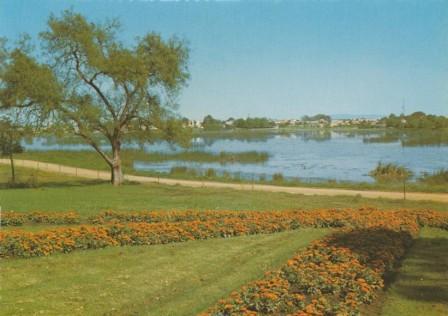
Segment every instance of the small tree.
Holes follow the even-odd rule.
[[[32,136],[34,131],[38,129],[42,120],[48,113],[48,109],[59,100],[58,89],[57,83],[53,80],[52,71],[46,66],[40,65],[27,56],[31,48],[27,43],[27,37],[23,37],[18,43],[18,48],[8,51],[6,39],[0,37],[0,155],[10,157],[12,181],[14,183],[16,179],[15,172],[13,154],[22,152],[21,140],[26,136]]]
[[[39,85],[31,87],[35,95],[28,93],[20,80],[15,81],[31,107],[37,108],[41,118],[45,118],[48,126],[58,131],[69,132],[79,136],[101,156],[111,169],[111,182],[115,185],[121,184],[123,180],[121,161],[121,148],[124,137],[130,136],[142,143],[153,140],[156,135],[161,136],[169,142],[188,142],[189,134],[175,114],[175,97],[188,78],[187,64],[188,52],[183,41],[173,38],[165,41],[157,34],[149,33],[138,39],[133,47],[127,47],[115,37],[120,24],[115,20],[102,24],[91,23],[82,15],[69,11],[65,11],[60,17],[50,16],[47,30],[40,35],[47,58],[46,64],[39,64],[34,59],[20,51],[24,60],[36,68],[41,70],[40,77],[46,76],[47,89]],[[14,70],[7,66],[7,72],[30,81],[36,76],[31,67],[20,67]],[[110,153],[101,149],[97,139],[102,137],[109,142],[111,149]],[[44,94],[49,102],[39,102],[40,94]],[[4,82],[13,90],[9,80]],[[8,94],[8,88],[4,92]]]
[[[0,153],[2,156],[6,156],[10,158],[11,176],[11,182],[15,185],[16,179],[14,161],[13,154],[23,152],[23,148],[20,143],[21,140],[24,134],[23,130],[21,127],[14,124],[8,119],[2,119],[0,122]]]

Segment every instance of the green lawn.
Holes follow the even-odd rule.
[[[404,315],[411,316],[441,316],[448,315],[448,231],[433,229],[423,229],[419,239],[418,239],[403,263],[396,280],[387,291],[387,297],[382,316],[388,316]]]
[[[18,175],[27,178],[31,171],[37,179],[39,187],[26,189],[0,189],[0,205],[3,210],[28,211],[40,210],[45,211],[58,211],[75,210],[86,216],[108,209],[121,210],[191,209],[226,210],[265,210],[335,208],[373,206],[383,209],[412,208],[419,209],[448,210],[448,203],[406,201],[383,199],[369,199],[353,196],[328,197],[324,196],[309,196],[283,193],[238,191],[229,189],[195,188],[154,184],[127,184],[120,187],[114,187],[107,183],[94,180],[86,180],[49,173],[18,168]],[[6,166],[0,166],[0,187],[7,181],[9,176]]]
[[[0,202],[4,210],[28,211],[33,210],[45,210],[49,211],[68,210],[77,210],[83,215],[90,215],[107,209],[124,210],[188,209],[229,210],[274,210],[299,208],[308,209],[325,208],[374,206],[384,209],[411,208],[422,209],[448,210],[448,205],[443,203],[427,202],[406,202],[383,199],[367,199],[356,197],[335,197],[295,195],[284,193],[248,192],[228,189],[224,190],[205,188],[176,187],[156,184],[148,185],[127,185],[117,188],[112,187],[108,184],[93,184],[89,185],[69,185],[61,187],[45,187],[34,189],[12,189],[0,191]]]
[[[249,281],[262,277],[264,272],[282,265],[286,260],[312,240],[324,236],[327,230],[303,229],[302,230],[265,235],[219,239],[153,246],[120,247],[58,255],[42,258],[1,260],[0,267],[2,272],[1,289],[2,305],[0,315],[23,315],[32,314],[55,315],[102,315],[109,312],[115,315],[192,315],[205,309]]]
[[[43,185],[47,187],[62,185],[65,183],[70,182],[71,184],[75,184],[92,183],[92,181],[87,181],[84,179],[76,177],[68,176],[50,172],[40,171],[29,168],[25,168],[16,166],[16,182],[21,186],[41,186]],[[9,165],[0,165],[0,189],[6,189],[8,182],[11,178],[11,170]]]

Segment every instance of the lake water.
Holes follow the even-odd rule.
[[[395,131],[367,131],[341,132],[322,130],[309,130],[311,131],[281,132],[260,132],[226,133],[219,135],[198,137],[193,140],[193,146],[188,150],[199,150],[217,153],[221,151],[233,152],[250,151],[260,151],[269,153],[270,157],[268,161],[262,164],[239,164],[199,163],[175,161],[169,161],[158,163],[149,163],[141,161],[134,161],[135,170],[148,170],[162,172],[169,172],[174,166],[184,166],[201,170],[213,168],[219,173],[228,172],[249,179],[253,178],[257,179],[261,176],[268,179],[275,173],[281,173],[287,178],[298,178],[309,181],[333,179],[348,181],[360,181],[373,182],[372,178],[368,176],[368,172],[374,168],[378,162],[391,162],[406,166],[418,175],[423,172],[431,172],[443,168],[448,168],[448,133],[433,131],[424,132],[418,131],[403,133]],[[51,138],[49,139],[34,139],[32,143],[25,144],[26,150],[91,150],[89,146],[80,144],[65,144]],[[143,149],[149,152],[154,151],[169,152],[181,150],[172,147],[162,141],[151,145],[145,145]],[[134,144],[129,144],[125,147],[138,147]]]

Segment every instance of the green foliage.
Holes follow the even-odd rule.
[[[33,113],[37,113],[40,119],[48,118],[47,122],[53,130],[62,133],[72,133],[81,137],[85,142],[93,147],[105,161],[112,171],[112,182],[119,185],[122,181],[120,152],[122,140],[130,134],[141,143],[154,141],[154,131],[162,131],[161,135],[171,143],[178,142],[186,147],[189,142],[190,132],[182,127],[182,121],[175,112],[176,106],[176,96],[189,77],[187,66],[189,53],[185,42],[175,37],[165,40],[155,33],[148,33],[137,39],[133,46],[127,47],[117,39],[116,33],[119,29],[119,21],[113,20],[103,24],[90,22],[84,16],[67,9],[59,16],[51,15],[48,21],[48,29],[39,34],[48,60],[46,64],[39,64],[25,49],[18,48],[11,52],[2,66],[2,85],[0,89],[1,106],[25,108]],[[97,142],[98,133],[108,140],[112,149],[110,154],[103,151]]]
[[[415,112],[409,115],[404,115],[402,114],[399,116],[392,114],[387,117],[382,118],[382,122],[388,127],[395,128],[400,128],[425,129],[432,128],[436,129],[443,128],[448,128],[448,117],[440,115],[441,116],[426,114],[423,112]]]
[[[42,118],[62,100],[60,85],[57,81],[49,65],[40,64],[25,52],[17,48],[7,54],[7,58],[3,60],[2,70],[0,73],[0,80],[2,84],[0,87],[0,110],[9,110],[12,108],[18,108],[28,111],[28,115],[32,115],[32,119]],[[37,105],[41,111],[35,111]]]
[[[212,178],[216,177],[216,171],[212,168],[208,168],[205,172],[205,176],[208,178]]]
[[[282,173],[274,173],[272,176],[272,181],[275,182],[280,182],[284,181],[284,177]]]
[[[223,129],[224,125],[225,124],[221,121],[212,117],[211,115],[208,115],[204,117],[202,124],[203,129],[208,131],[219,130]]]
[[[385,181],[404,181],[410,179],[413,175],[412,171],[403,166],[398,165],[393,163],[389,163],[385,164],[386,163],[379,162],[376,167],[376,168],[369,172],[369,175],[375,179],[375,180],[380,182]]]
[[[8,120],[2,119],[4,120],[0,120],[0,156],[11,156],[16,153],[23,153],[23,148],[20,143],[22,135],[20,127],[14,125]]]
[[[242,118],[235,120],[233,126],[237,128],[251,129],[254,128],[271,128],[275,126],[275,122],[267,118],[260,118],[254,117],[256,118],[250,118],[242,119]]]
[[[302,121],[306,122],[317,121],[321,121],[321,120],[326,122],[327,123],[331,123],[331,116],[323,114],[317,114],[313,116],[310,116],[306,115],[302,117]]]
[[[423,173],[421,177],[418,178],[418,181],[429,184],[444,185],[448,185],[448,169],[441,169],[431,173]]]

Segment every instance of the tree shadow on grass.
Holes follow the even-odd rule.
[[[448,238],[421,238],[416,243],[406,263],[406,269],[399,274],[398,281],[394,286],[395,291],[400,295],[407,299],[435,303],[440,303],[448,305]]]
[[[0,183],[0,190],[15,189],[26,189],[49,188],[73,187],[90,186],[99,185],[101,184],[110,183],[110,181],[102,180],[95,180],[88,179],[84,180],[80,180],[58,181],[51,181],[39,183],[19,182],[14,184],[8,183]]]
[[[19,182],[14,184],[8,183],[0,183],[0,190],[15,189],[26,189],[49,188],[57,188],[74,187],[93,186],[105,184],[111,184],[110,180],[92,179],[76,179],[78,180],[56,181],[46,181],[39,183]],[[125,180],[122,184],[128,186],[133,185],[141,185],[141,183],[133,181],[129,181]]]
[[[406,258],[406,262],[400,261],[392,271],[387,272],[385,276],[385,289],[392,286],[397,294],[408,300],[433,304],[439,304],[448,305],[448,238],[420,238],[414,242],[411,251],[407,252]],[[331,244],[335,246],[339,246],[348,248],[355,253],[366,259],[363,263],[367,266],[372,268],[377,256],[369,256],[369,254],[380,253],[388,243],[388,240],[400,240],[408,246],[409,248],[413,242],[412,236],[407,232],[404,231],[398,232],[386,229],[358,229],[350,232],[338,234]],[[364,313],[371,315],[380,314],[386,296],[381,294],[374,304],[365,307]],[[404,267],[399,267],[402,262]]]

